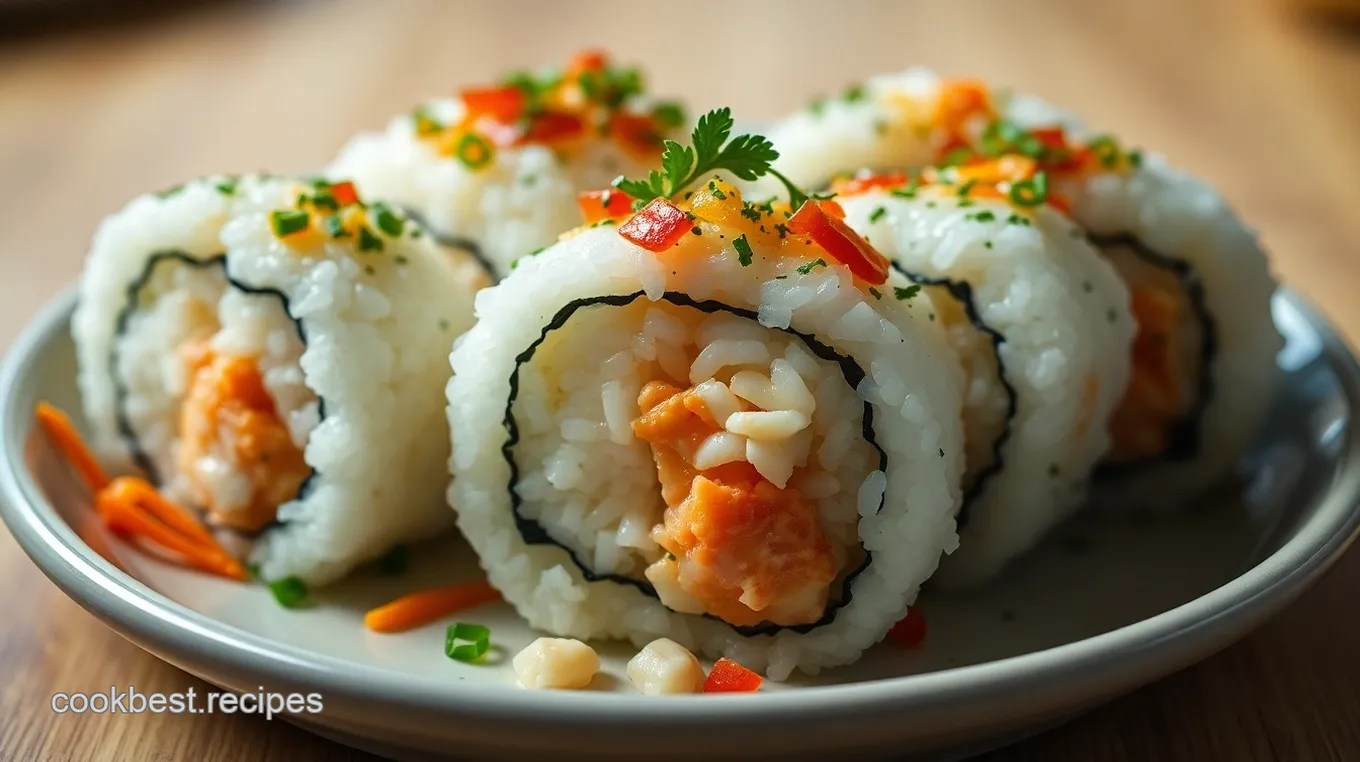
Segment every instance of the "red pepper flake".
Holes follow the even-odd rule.
[[[569,112],[553,110],[545,110],[535,114],[529,119],[528,125],[516,144],[533,143],[550,144],[580,137],[585,131],[585,123],[581,116]]]
[[[726,658],[719,658],[704,682],[703,693],[742,692],[757,692],[762,683],[762,678],[756,673],[733,661]]]
[[[661,150],[662,144],[662,132],[658,125],[657,120],[650,116],[640,116],[619,111],[610,116],[607,129],[610,136],[625,150],[635,155],[649,156]]]
[[[527,106],[525,94],[519,87],[508,86],[504,87],[466,89],[460,94],[467,113],[466,118],[475,119],[482,116],[486,116],[501,122],[512,122],[521,116]]]
[[[621,191],[612,189],[601,191],[587,191],[578,194],[577,201],[585,222],[589,225],[604,219],[617,218],[627,215],[631,209],[632,199],[629,195]]]
[[[906,615],[887,632],[887,640],[898,646],[906,648],[917,648],[924,642],[927,632],[927,622],[919,607],[913,606],[908,609]]]
[[[694,228],[693,222],[687,214],[665,199],[656,197],[619,228],[619,234],[628,240],[652,252],[662,252],[674,245],[690,230]]]
[[[354,204],[358,202],[358,195],[354,183],[349,181],[346,181],[330,185],[330,191],[338,206],[342,207]]]
[[[844,210],[833,201],[821,200],[809,200],[802,205],[789,221],[788,226],[793,233],[807,236],[824,249],[830,256],[848,267],[854,276],[872,285],[880,285],[886,282],[890,264],[886,258],[843,222]]]
[[[866,193],[873,190],[896,188],[904,186],[909,182],[909,177],[903,173],[887,173],[862,176],[834,183],[832,189],[838,196],[848,196]]]
[[[585,72],[597,72],[606,68],[608,61],[608,57],[606,53],[596,50],[584,50],[579,52],[572,58],[567,67],[566,72],[568,78],[574,78]]]

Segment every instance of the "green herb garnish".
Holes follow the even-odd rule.
[[[219,193],[228,196],[234,195],[238,187],[239,179],[235,177],[229,177],[215,184],[214,187]]]
[[[801,274],[809,274],[816,266],[826,267],[827,265],[826,261],[819,257],[818,259],[810,261],[796,268],[797,272]]]
[[[342,219],[337,215],[333,215],[325,218],[323,222],[323,227],[326,234],[332,238],[336,239],[347,238],[350,234],[345,228]]]
[[[978,222],[990,222],[995,220],[995,214],[989,210],[983,210],[972,214],[970,218]]]
[[[728,141],[733,125],[730,108],[724,107],[707,113],[699,119],[692,133],[692,146],[683,146],[671,140],[664,141],[661,170],[651,170],[646,180],[631,180],[620,176],[612,184],[643,204],[655,198],[673,198],[701,176],[717,170],[726,170],[745,181],[753,181],[770,171],[770,163],[779,157],[768,139],[758,135],[742,135]]]
[[[444,126],[441,122],[434,118],[427,106],[422,105],[415,108],[412,113],[412,117],[416,134],[421,137],[428,137],[436,134],[443,130]]]
[[[1047,200],[1048,194],[1047,175],[1043,172],[1038,172],[1031,178],[1013,183],[1010,188],[1009,195],[1011,202],[1023,207],[1034,207],[1042,204]]]
[[[866,96],[866,90],[862,84],[855,84],[847,89],[843,96],[844,101],[852,103],[863,100]]]
[[[1025,226],[1030,226],[1032,223],[1028,218],[1012,212],[1006,219],[1006,224],[1011,224]]]
[[[749,266],[753,260],[753,252],[747,237],[744,233],[733,241],[733,245],[738,254],[738,261],[742,267]]]
[[[378,251],[382,251],[384,246],[382,241],[368,226],[360,226],[357,231],[358,233],[358,250],[361,252]]]
[[[310,224],[310,213],[304,210],[273,210],[270,215],[270,222],[273,233],[280,238],[306,230]]]
[[[917,295],[922,289],[921,284],[914,284],[907,287],[894,287],[894,294],[896,299],[900,301],[910,299]]]
[[[384,205],[377,205],[375,211],[375,221],[379,230],[391,237],[398,237],[403,233],[406,220]]]
[[[476,662],[484,656],[489,649],[490,643],[490,629],[480,624],[456,623],[447,628],[446,635],[445,652],[446,656],[457,661],[468,663]]]
[[[884,216],[887,212],[886,207],[879,206],[870,213],[867,220],[871,223],[876,222]]]
[[[681,126],[686,120],[686,115],[684,107],[676,101],[663,101],[655,104],[651,112],[654,119],[665,128],[672,129]]]
[[[462,136],[457,145],[455,151],[455,157],[470,169],[475,170],[480,169],[488,165],[494,157],[494,152],[491,146],[478,135],[469,133]]]
[[[267,583],[268,587],[278,603],[285,608],[296,608],[305,604],[308,597],[308,588],[302,580],[295,576],[290,576]]]

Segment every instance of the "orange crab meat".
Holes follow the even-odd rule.
[[[1118,462],[1156,455],[1167,448],[1169,429],[1183,413],[1185,388],[1175,338],[1180,321],[1180,305],[1175,295],[1155,288],[1137,288],[1132,291],[1131,308],[1138,326],[1133,346],[1131,378],[1124,395],[1111,420],[1112,456]]]
[[[673,557],[656,563],[689,596],[708,612],[738,627],[768,622],[784,625],[804,624],[820,619],[837,573],[836,562],[814,506],[795,489],[780,489],[765,479],[747,462],[735,462],[698,472],[693,466],[694,454],[703,440],[720,429],[693,388],[682,391],[665,382],[650,382],[638,396],[642,414],[633,424],[634,433],[651,443],[666,506],[662,524],[654,529],[653,538]]]
[[[187,480],[193,499],[205,508],[212,523],[246,531],[255,531],[274,521],[278,506],[294,497],[311,470],[277,412],[254,358],[220,355],[202,344],[189,346],[184,353],[190,372],[190,388],[180,412],[180,447],[177,464]],[[236,474],[241,478],[223,479],[221,474]]]

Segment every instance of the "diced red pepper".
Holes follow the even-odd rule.
[[[592,224],[601,220],[611,218],[618,218],[627,215],[631,208],[632,198],[621,191],[612,189],[601,191],[586,191],[578,194],[578,205],[587,224]]]
[[[1030,134],[1048,150],[1042,162],[1046,168],[1054,170],[1074,170],[1081,167],[1085,159],[1081,152],[1068,142],[1063,127],[1047,127],[1030,130]]]
[[[521,144],[528,143],[537,143],[550,144],[576,138],[585,132],[585,123],[579,115],[563,111],[546,110],[536,113],[531,117],[527,128],[517,142]]]
[[[848,267],[854,276],[872,285],[879,285],[886,282],[890,265],[888,260],[842,221],[844,212],[839,205],[828,201],[809,200],[802,205],[789,221],[788,226],[791,232],[809,237],[833,258]]]
[[[585,71],[599,71],[606,68],[608,60],[607,54],[597,50],[584,50],[579,52],[572,58],[567,67],[566,74],[569,79],[578,76]]]
[[[618,229],[621,236],[652,252],[662,252],[674,245],[690,230],[694,228],[694,223],[687,214],[663,198],[655,198]]]
[[[757,692],[763,681],[758,674],[733,661],[726,658],[719,658],[703,684],[703,693],[738,692]]]
[[[832,189],[839,195],[855,195],[865,193],[877,189],[895,188],[905,186],[910,179],[903,173],[885,173],[857,177],[835,183]]]
[[[661,150],[662,144],[661,132],[655,120],[649,116],[644,116],[618,111],[609,116],[608,132],[624,149],[634,154],[648,156]]]
[[[353,182],[347,181],[330,185],[330,191],[337,204],[342,207],[357,203],[358,199],[358,194]]]
[[[1065,132],[1062,127],[1047,127],[1043,128],[1037,128],[1030,130],[1030,135],[1046,147],[1051,148],[1063,148],[1067,146]]]
[[[1046,200],[1048,204],[1064,214],[1070,214],[1071,208],[1071,202],[1067,197],[1060,193],[1049,190]]]
[[[522,115],[526,107],[526,95],[519,87],[478,88],[465,90],[460,94],[467,113],[467,118],[474,119],[485,116],[501,122],[512,122]]]
[[[925,617],[918,606],[908,608],[906,615],[890,629],[887,635],[887,639],[898,646],[909,648],[919,647],[924,641],[927,633],[927,625]]]

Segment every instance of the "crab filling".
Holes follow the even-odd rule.
[[[1129,245],[1118,243],[1101,246],[1131,290],[1131,311],[1137,325],[1132,351],[1131,371],[1128,386],[1110,421],[1111,445],[1110,461],[1117,463],[1127,463],[1163,456],[1178,445],[1177,436],[1195,413],[1203,361],[1205,331],[1183,279],[1175,269],[1146,258]]]
[[[815,355],[801,338],[730,313],[639,299],[623,307],[586,307],[549,335],[520,372],[521,392],[512,411],[522,436],[516,451],[521,516],[534,520],[596,575],[625,578],[648,588],[672,611],[713,616],[735,626],[814,624],[843,596],[844,581],[865,560],[858,534],[860,487],[878,465],[877,451],[862,436],[863,405],[836,362]]]

